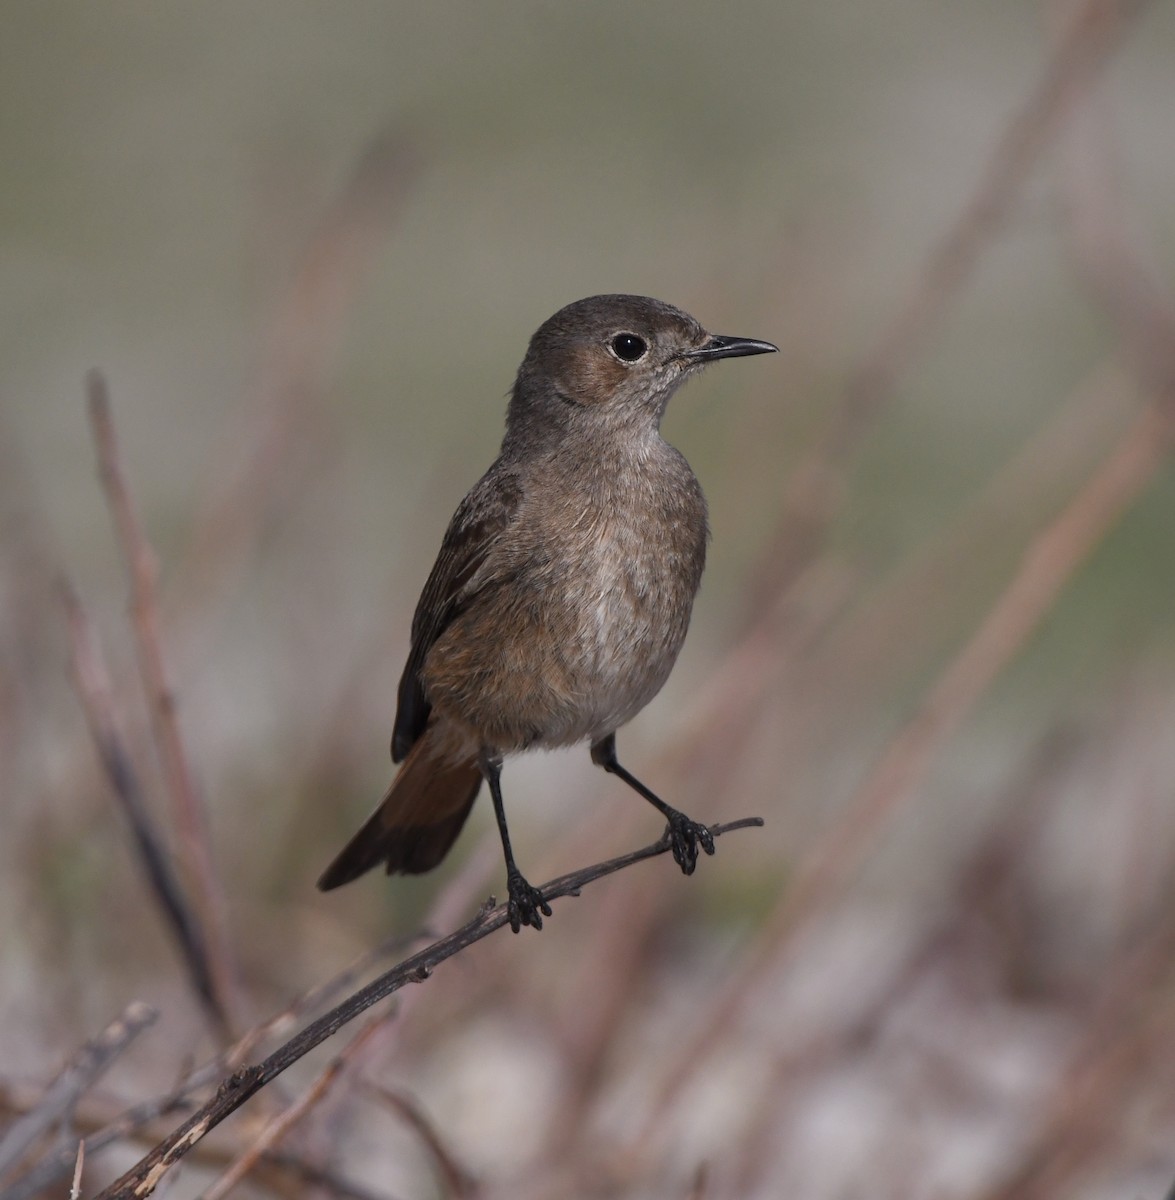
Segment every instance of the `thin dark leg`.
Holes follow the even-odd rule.
[[[479,758],[479,766],[489,786],[504,853],[507,871],[509,921],[513,932],[518,933],[523,925],[532,925],[536,930],[542,928],[542,915],[551,916],[551,908],[544,900],[540,891],[530,885],[517,868],[513,856],[500,785],[501,758],[483,750]]]
[[[707,826],[693,821],[684,814],[668,805],[624,768],[616,759],[615,734],[609,734],[591,746],[592,761],[618,777],[660,811],[668,821],[667,834],[673,857],[686,875],[692,874],[696,865],[699,844],[706,854],[713,855],[715,851],[713,836]]]

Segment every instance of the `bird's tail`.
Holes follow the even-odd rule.
[[[475,757],[452,758],[440,745],[434,729],[427,729],[411,749],[380,805],[322,874],[317,885],[320,890],[329,890],[350,882],[383,862],[388,873],[418,874],[429,871],[442,861],[462,829],[477,795],[482,777]]]

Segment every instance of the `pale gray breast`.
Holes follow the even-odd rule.
[[[681,456],[661,442],[661,463],[614,464],[590,478],[564,470],[552,477],[532,477],[517,518],[474,578],[476,597],[431,651],[424,676],[434,707],[479,732],[481,739],[506,751],[535,745],[558,746],[601,737],[623,725],[651,700],[666,680],[683,642],[704,559],[706,519],[700,488]]]
[[[578,600],[583,615],[576,650],[582,665],[591,736],[600,736],[624,724],[651,700],[665,682],[684,640],[704,560],[706,529],[705,506],[697,482],[679,454],[666,446],[668,453],[653,470],[617,480],[598,501],[591,519],[584,520],[577,550],[583,587]]]

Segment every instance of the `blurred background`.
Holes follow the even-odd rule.
[[[350,1026],[194,1149],[159,1194],[200,1195],[343,1052],[341,1072],[230,1195],[405,1197],[1162,1197],[1175,1179],[1175,483],[1168,465],[1175,387],[1173,6],[1135,2],[935,4],[922,0],[765,4],[90,4],[55,0],[6,6],[0,80],[0,1196],[65,1195],[78,1137],[90,1139],[81,1194],[93,1196],[205,1099],[191,1070],[356,961],[363,977],[468,917],[504,880],[488,802],[437,873],[317,894],[314,879],[386,788],[390,728],[412,611],[452,508],[496,453],[507,391],[533,328],[567,301],[606,290],[651,294],[689,310],[713,331],[774,340],[782,354],[713,370],[674,399],[664,426],[708,491],[714,538],[689,642],[663,695],[620,736],[623,761],[669,801],[703,821],[763,815],[763,830],[731,833],[688,880],[661,857],[557,903],[542,933],[494,934],[398,997],[354,1050]],[[654,841],[655,815],[580,751],[511,761],[504,778],[517,858],[533,883]],[[206,946],[204,996],[152,885],[131,819],[136,797]],[[45,1089],[81,1046],[138,999],[158,1011],[156,1023],[52,1107]],[[106,453],[131,507],[107,503],[94,439],[106,430]],[[104,375],[112,426],[87,411],[85,374]],[[291,1018],[240,1052],[252,1061],[292,1032]],[[155,1104],[115,1136],[110,1123],[143,1101]]]

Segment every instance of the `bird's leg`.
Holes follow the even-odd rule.
[[[616,759],[615,734],[609,734],[591,746],[592,761],[617,776],[661,812],[668,821],[667,834],[673,857],[685,875],[692,874],[696,865],[699,845],[707,855],[714,855],[715,849],[713,837],[708,827],[691,819],[681,812],[668,805],[624,768]]]
[[[551,909],[539,890],[531,886],[518,869],[514,861],[500,787],[501,757],[483,749],[479,757],[480,769],[489,786],[504,853],[507,872],[509,922],[513,932],[518,933],[523,925],[531,925],[537,930],[542,928],[542,915],[551,916]]]

